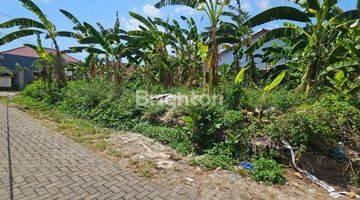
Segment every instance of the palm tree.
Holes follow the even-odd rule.
[[[155,8],[161,8],[166,6],[175,5],[181,5],[200,10],[203,10],[206,14],[210,21],[211,25],[209,32],[211,47],[211,59],[209,69],[209,83],[208,81],[209,92],[210,96],[213,92],[214,86],[218,79],[218,69],[219,53],[218,44],[216,39],[218,26],[219,24],[220,18],[224,10],[224,7],[230,3],[230,0],[225,0],[221,1],[217,0],[161,0],[155,4]]]
[[[343,25],[360,18],[360,10],[352,10],[344,12],[337,6],[337,0],[325,0],[321,2],[314,0],[301,1],[297,0],[295,2],[305,10],[303,11],[294,8],[285,6],[272,8],[261,13],[248,20],[246,24],[252,27],[266,23],[277,19],[292,20],[307,23],[305,27],[296,26],[296,25],[288,23],[285,27],[274,29],[262,35],[256,43],[249,47],[248,51],[253,51],[267,42],[277,38],[298,36],[297,38],[298,42],[294,47],[295,50],[304,49],[304,55],[306,58],[302,59],[308,61],[306,70],[301,82],[300,88],[303,88],[307,94],[316,83],[316,79],[319,74],[320,69],[324,64],[322,59],[324,55],[323,49],[327,49],[324,42],[328,35],[340,30]]]
[[[7,28],[20,27],[20,29],[6,35],[0,39],[0,45],[4,45],[13,41],[27,36],[34,35],[45,34],[47,38],[51,39],[54,46],[56,52],[56,56],[55,75],[56,81],[60,86],[66,84],[65,69],[64,70],[63,58],[58,44],[56,38],[59,36],[67,36],[72,33],[66,32],[57,32],[55,25],[49,21],[45,14],[41,10],[37,5],[30,0],[19,0],[23,6],[32,12],[38,17],[39,21],[27,18],[15,18],[0,24],[0,28]]]

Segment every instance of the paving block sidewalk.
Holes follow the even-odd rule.
[[[139,176],[129,170],[120,168],[111,163],[110,161],[95,154],[62,135],[47,127],[27,114],[15,108],[10,108],[10,118],[11,150],[14,186],[14,195],[15,199],[124,199],[190,199],[184,191],[177,189],[173,191],[171,188],[153,183],[149,180]],[[8,162],[6,128],[6,107],[0,103],[0,199],[8,199],[9,190],[8,173]]]

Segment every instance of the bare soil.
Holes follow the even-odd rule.
[[[229,171],[219,169],[210,171],[203,170],[198,167],[189,166],[188,162],[191,157],[182,157],[174,150],[167,146],[154,141],[151,139],[139,134],[127,132],[118,132],[113,134],[109,141],[112,145],[112,149],[117,152],[121,152],[121,156],[110,158],[118,164],[124,167],[130,168],[142,175],[147,176],[153,181],[171,186],[176,190],[182,189],[188,193],[190,197],[196,196],[199,199],[331,199],[328,193],[323,189],[310,182],[304,177],[301,176],[289,167],[286,171],[287,184],[283,186],[268,185],[251,181],[247,175],[239,175]],[[330,173],[328,170],[323,173]],[[348,197],[341,197],[342,200]]]

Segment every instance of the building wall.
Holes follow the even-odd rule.
[[[0,76],[0,88],[10,88],[12,87],[11,76]]]
[[[38,58],[20,56],[16,55],[3,54],[3,59],[0,59],[0,66],[6,67],[8,69],[14,72],[14,76],[15,75],[13,80],[12,87],[15,88],[22,90],[27,84],[31,83],[34,79],[34,73],[33,64],[37,59]],[[17,64],[24,68],[24,72],[21,72],[16,69]]]

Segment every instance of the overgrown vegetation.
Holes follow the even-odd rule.
[[[182,17],[185,27],[175,20],[171,22],[156,18],[147,18],[131,11],[130,16],[141,22],[140,30],[125,31],[120,28],[120,20],[117,15],[114,27],[106,28],[99,23],[97,28],[80,20],[65,10],[60,11],[75,24],[72,32],[57,32],[38,7],[29,0],[20,0],[40,18],[43,24],[35,23],[29,19],[13,20],[0,24],[0,28],[19,27],[40,29],[48,33],[55,45],[57,36],[76,38],[80,45],[70,48],[70,52],[88,52],[86,62],[69,65],[43,50],[39,35],[37,46],[32,46],[39,54],[39,66],[44,73],[42,77],[27,87],[15,101],[45,112],[53,111],[78,117],[99,126],[114,129],[136,131],[169,145],[184,155],[193,154],[191,164],[210,169],[220,168],[237,171],[233,167],[243,161],[253,160],[254,169],[248,172],[253,180],[268,183],[285,184],[284,167],[277,162],[284,162],[283,141],[287,141],[296,151],[298,161],[304,153],[318,152],[326,156],[336,148],[349,152],[360,152],[360,110],[359,79],[360,35],[359,23],[360,10],[343,11],[335,1],[295,1],[302,9],[286,6],[272,8],[252,17],[242,10],[240,1],[160,1],[156,6],[161,7],[173,4],[181,4],[196,8],[203,7],[210,20],[210,27],[200,32],[194,19]],[[152,99],[149,104],[137,104],[137,90],[147,90],[150,94],[179,93],[186,96],[206,94],[206,97],[223,96],[223,101],[207,104],[184,103],[175,107]],[[86,141],[87,136],[96,138],[96,144],[90,144],[100,150],[108,150],[109,144],[105,133],[95,133],[91,136],[77,133],[71,136],[78,141]],[[353,166],[347,170],[352,184],[359,185],[359,157],[350,153],[345,160]],[[255,38],[252,29],[272,20],[287,20],[283,27],[259,33]],[[219,67],[219,45],[234,52],[233,64]],[[25,35],[42,34],[38,29],[22,34],[12,33],[0,39],[0,44],[8,43]],[[273,39],[280,39],[284,45],[265,47],[263,55],[256,55],[258,49]],[[141,174],[147,177],[151,176],[152,163],[138,164]],[[62,70],[64,66],[73,71],[72,78],[65,82]],[[267,70],[257,69],[256,56],[267,65]],[[243,57],[248,61],[242,65],[239,61]],[[116,152],[109,152],[114,156],[122,156]],[[128,63],[120,63],[125,57]],[[301,26],[292,22],[303,22]],[[57,47],[57,57],[60,51]]]

